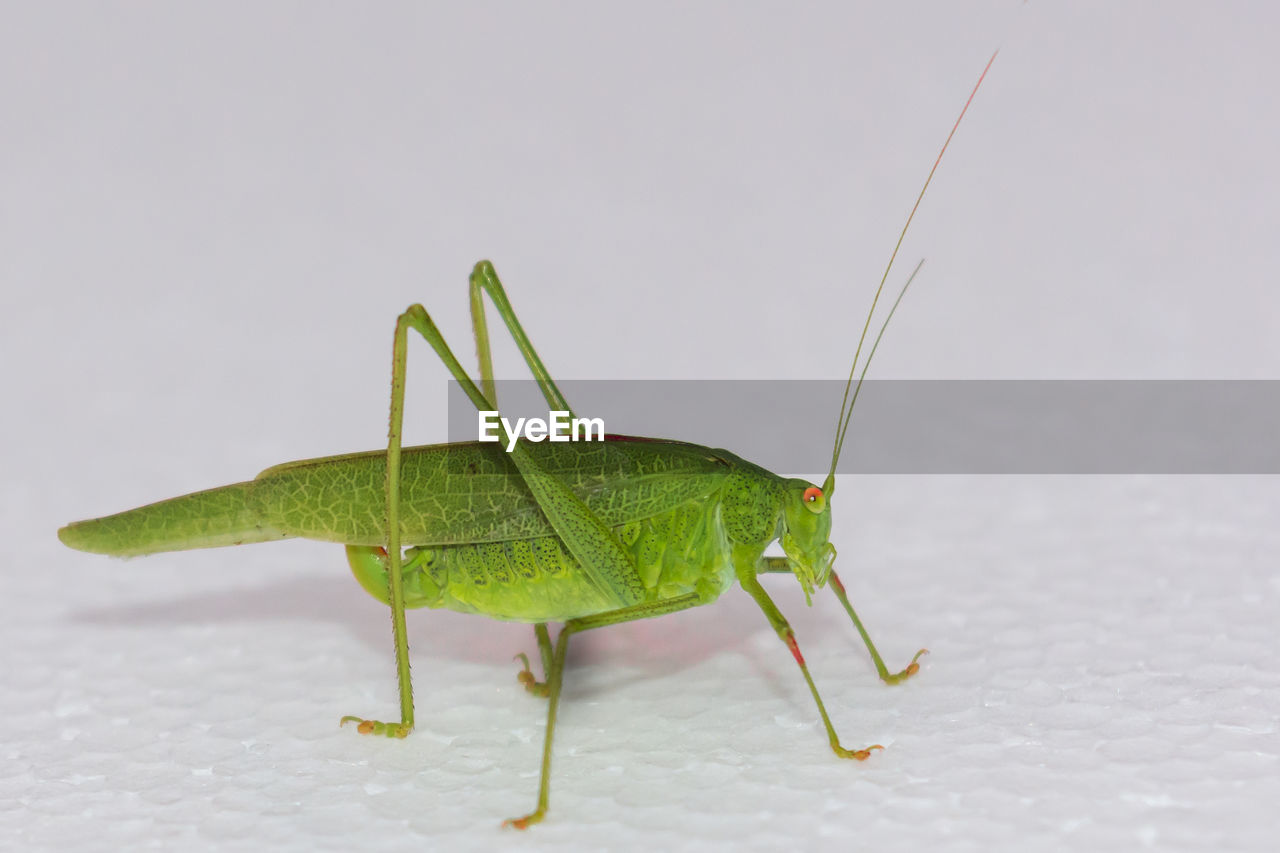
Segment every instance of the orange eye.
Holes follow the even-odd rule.
[[[824,495],[821,489],[815,486],[812,486],[807,488],[803,494],[803,501],[807,508],[815,513],[819,513],[824,509],[825,503]]]

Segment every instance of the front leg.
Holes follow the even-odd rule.
[[[833,592],[842,604],[867,648],[871,656],[880,678],[887,684],[897,684],[917,673],[920,668],[917,660],[922,656],[929,653],[929,649],[920,649],[913,657],[905,669],[896,673],[890,673],[864,626],[851,605],[844,586],[836,573],[832,570],[829,580]],[[764,557],[760,564],[759,573],[793,573],[788,560],[784,557]]]
[[[753,598],[764,613],[780,639],[787,645],[801,671],[814,699],[828,736],[831,748],[839,757],[865,760],[870,756],[871,750],[884,748],[877,744],[861,749],[850,750],[842,746],[799,648],[792,628],[758,581],[756,576],[759,559],[757,554],[738,546],[735,550],[734,558],[735,570],[741,585]]]

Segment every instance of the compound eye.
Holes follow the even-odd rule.
[[[803,501],[806,507],[811,511],[815,513],[821,513],[825,506],[825,497],[821,489],[815,486],[812,486],[807,488],[803,494]]]

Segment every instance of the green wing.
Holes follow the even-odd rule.
[[[476,442],[404,448],[402,459],[401,535],[403,544],[424,546],[506,541],[555,534],[505,451],[497,444]],[[528,450],[546,470],[561,479],[609,526],[623,524],[660,514],[690,499],[708,496],[721,486],[733,466],[725,452],[687,443],[614,437],[604,442],[529,443]],[[286,535],[357,545],[385,544],[385,452],[370,452],[293,462],[269,468],[252,481],[250,505],[261,522]]]

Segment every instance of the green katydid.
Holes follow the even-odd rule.
[[[757,579],[761,573],[790,572],[809,596],[828,582],[859,632],[883,681],[895,684],[918,672],[921,649],[900,672],[890,673],[856,614],[833,567],[836,551],[829,539],[836,468],[860,388],[882,336],[916,272],[906,281],[858,370],[872,317],[908,227],[960,122],[995,58],[993,53],[939,152],[887,263],[854,355],[837,424],[830,471],[821,487],[801,479],[784,479],[723,450],[674,441],[608,435],[604,443],[515,443],[500,423],[500,444],[463,443],[401,448],[408,331],[415,330],[426,339],[479,411],[498,410],[483,297],[486,293],[516,343],[552,410],[573,412],[523,330],[491,263],[481,260],[470,275],[471,312],[480,365],[480,387],[469,378],[422,305],[413,305],[398,318],[394,337],[390,429],[387,450],[290,462],[267,469],[252,480],[182,496],[102,518],[72,523],[57,532],[64,544],[82,551],[127,556],[300,537],[344,544],[352,571],[365,590],[391,607],[401,715],[393,724],[348,716],[361,733],[403,738],[415,727],[404,610],[413,607],[444,608],[533,624],[545,679],[537,682],[525,655],[519,679],[530,692],[549,699],[537,809],[505,823],[522,829],[543,819],[548,806],[551,749],[569,639],[574,633],[710,604],[736,580],[750,594],[793,655],[812,694],[833,750],[839,757],[865,760],[878,745],[852,750],[841,745],[790,626]],[[765,557],[765,549],[778,540],[786,557]],[[564,623],[552,644],[548,622]]]

